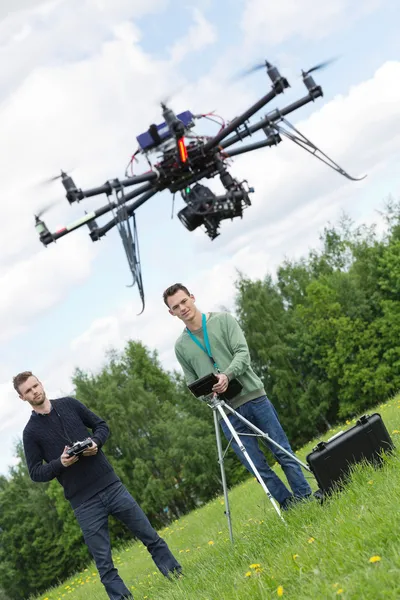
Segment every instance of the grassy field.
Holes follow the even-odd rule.
[[[230,541],[222,496],[160,531],[183,566],[184,577],[169,582],[157,571],[146,549],[140,544],[135,543],[112,553],[122,578],[132,591],[135,600],[263,600],[282,597],[292,600],[338,598],[360,600],[400,599],[400,512],[398,498],[400,488],[399,449],[394,454],[387,460],[383,468],[376,470],[369,466],[358,466],[345,490],[333,497],[322,506],[314,500],[298,506],[285,515],[286,525],[280,520],[258,482],[252,478],[229,492],[234,538],[233,546]],[[92,565],[60,586],[40,596],[40,600],[55,600],[63,598],[78,600],[107,600],[94,565]],[[380,413],[396,446],[400,445],[400,396],[370,411]],[[302,461],[315,444],[314,439],[297,454]],[[353,424],[354,420],[333,429],[324,439]],[[312,487],[317,489],[313,477],[306,473]],[[284,480],[282,472],[278,466],[277,471]]]

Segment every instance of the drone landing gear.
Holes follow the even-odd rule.
[[[292,125],[289,121],[282,117],[282,122],[295,133],[288,131],[281,126],[275,123],[271,123],[271,127],[275,128],[278,133],[285,136],[289,139],[337,172],[348,179],[354,181],[359,181],[365,179],[367,174],[357,178],[350,175],[329,157],[312,142],[308,138]]]
[[[132,283],[126,287],[132,287],[137,284],[142,304],[142,309],[138,314],[138,316],[143,313],[145,306],[144,288],[143,284],[139,250],[139,243],[136,223],[135,212],[130,213],[125,203],[126,201],[123,187],[118,185],[114,190],[119,208],[115,211],[112,211],[123,245],[130,271],[132,275]],[[129,222],[130,217],[132,220],[132,228]]]

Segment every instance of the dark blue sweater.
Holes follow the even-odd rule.
[[[98,492],[119,479],[111,465],[100,448],[104,445],[109,435],[109,428],[105,421],[91,411],[75,398],[66,397],[50,401],[53,409],[47,414],[40,414],[33,412],[23,431],[23,445],[29,473],[32,480],[36,482],[47,482],[56,478],[63,487],[65,497],[74,508]],[[80,456],[77,462],[68,467],[64,467],[61,462],[61,456],[65,446],[70,446],[77,441],[81,441],[90,436],[97,444],[99,448],[98,454],[91,456]]]

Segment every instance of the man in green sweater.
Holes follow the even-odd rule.
[[[281,446],[293,454],[291,447],[272,404],[266,395],[263,384],[252,368],[248,346],[243,332],[235,318],[229,312],[212,312],[204,314],[195,306],[195,298],[184,285],[177,283],[164,290],[163,299],[171,315],[177,317],[184,323],[185,327],[175,344],[176,357],[183,370],[187,385],[199,378],[214,372],[219,381],[212,387],[215,393],[222,394],[227,390],[229,382],[236,378],[242,386],[242,390],[229,403],[235,411],[266,433]],[[269,446],[277,461],[282,467],[293,493],[287,487],[268,465],[264,454],[259,447],[257,437],[240,434],[253,433],[236,415],[229,414],[229,419],[241,440],[254,464],[272,495],[279,504],[282,510],[288,509],[294,502],[311,496],[312,491],[297,462],[273,444]],[[250,466],[234,440],[232,440],[232,447],[244,466],[254,475]],[[221,427],[226,437],[230,442],[231,434],[225,423],[221,420]]]

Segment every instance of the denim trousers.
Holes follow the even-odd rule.
[[[308,496],[313,492],[304,476],[300,466],[297,462],[273,444],[264,440],[283,470],[294,494],[290,492],[283,482],[269,466],[258,442],[260,438],[254,437],[255,432],[249,429],[236,415],[228,413],[228,419],[237,433],[242,443],[274,499],[282,506],[293,496],[300,499]],[[279,421],[275,408],[266,396],[262,396],[254,400],[248,402],[235,409],[237,413],[241,415],[265,433],[293,455],[292,450],[286,435]],[[243,465],[254,475],[253,471],[234,439],[232,439],[232,447]],[[232,435],[225,422],[221,420],[221,427],[227,440],[231,441]],[[247,434],[253,434],[253,438],[242,434]]]
[[[102,582],[110,600],[120,600],[124,598],[134,598],[124,583],[113,563],[108,525],[108,518],[111,514],[125,524],[132,533],[136,537],[145,545],[156,565],[163,575],[168,576],[176,570],[180,571],[181,567],[171,552],[166,543],[157,533],[151,525],[146,515],[125,487],[121,482],[115,482],[74,509],[75,516],[81,528],[85,542],[96,564]]]

